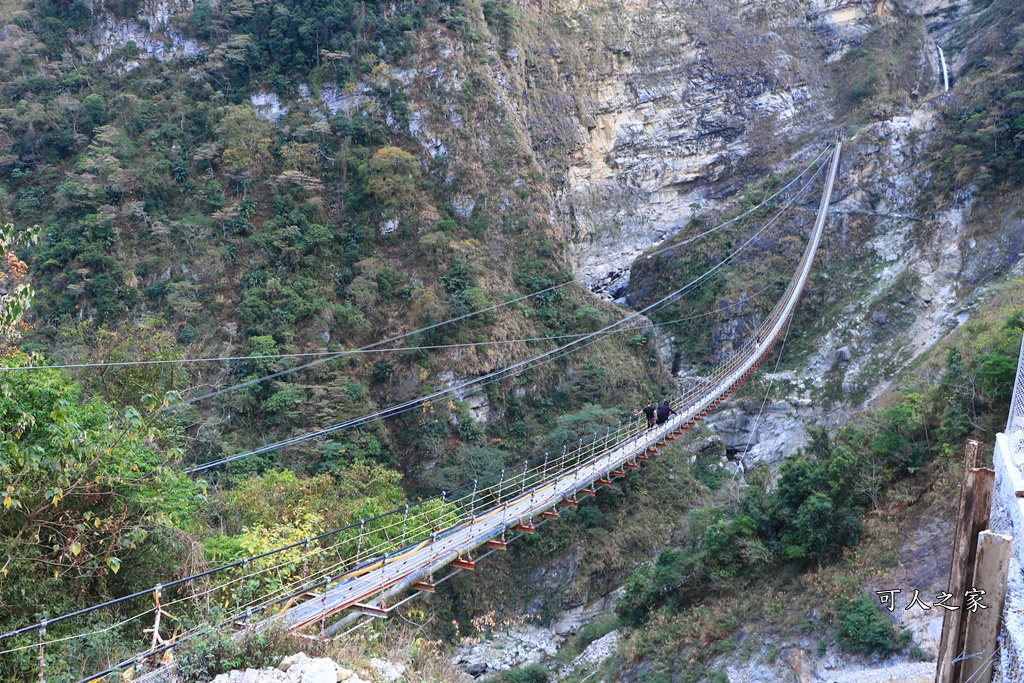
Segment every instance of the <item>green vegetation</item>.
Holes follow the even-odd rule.
[[[500,174],[480,173],[425,154],[408,133],[406,94],[396,73],[408,66],[422,28],[468,35],[492,25],[508,37],[518,14],[508,3],[431,2],[400,5],[350,0],[293,0],[275,9],[255,2],[197,3],[191,16],[175,17],[172,28],[209,50],[198,56],[161,62],[115,50],[104,64],[76,57],[95,18],[82,3],[39,3],[15,26],[20,48],[0,54],[3,189],[0,216],[43,226],[43,240],[25,257],[35,277],[50,284],[38,294],[25,347],[56,359],[81,361],[277,354],[344,349],[460,315],[569,280],[554,229],[536,216],[538,175],[530,164],[507,164]],[[644,350],[624,352],[620,339],[596,345],[588,359],[569,358],[487,389],[495,419],[483,434],[458,400],[375,425],[239,463],[233,478],[285,466],[306,474],[339,471],[363,458],[410,472],[438,460],[443,480],[410,482],[424,491],[460,475],[457,461],[474,448],[534,448],[520,437],[551,421],[551,389],[561,410],[575,410],[588,403],[628,402],[661,371]],[[335,361],[209,399],[199,409],[176,410],[177,424],[191,429],[182,446],[184,463],[205,462],[365,413],[437,389],[434,378],[443,368],[467,378],[553,347],[552,343],[465,349],[453,367],[445,351],[417,351]],[[544,337],[592,331],[617,314],[581,292],[563,288],[518,305],[431,330],[407,341],[412,346],[468,344],[507,337]],[[75,373],[82,386],[120,405],[137,404],[141,394],[177,390],[200,392],[290,369],[303,360],[254,359],[203,367],[129,369]],[[450,95],[476,136],[487,137],[501,159],[524,157],[514,130],[490,122],[492,103]],[[273,122],[249,105],[249,95],[261,91],[278,95],[289,112]],[[313,110],[318,94],[359,99],[359,109]],[[486,70],[469,55],[461,70],[478,80]],[[107,9],[129,16],[138,9],[129,1]],[[516,397],[517,384],[545,388]],[[114,68],[132,57],[141,63],[132,70]],[[493,456],[470,469],[493,470]],[[518,192],[499,201],[513,181]],[[465,197],[473,198],[470,210],[458,209]]]
[[[948,469],[957,471],[963,440],[969,436],[990,441],[1005,419],[1022,335],[1021,282],[1011,282],[999,289],[977,320],[963,326],[933,360],[923,360],[915,370],[916,380],[905,380],[906,393],[888,396],[881,406],[862,415],[856,424],[835,430],[811,429],[808,446],[783,461],[773,485],[760,470],[748,475],[749,489],[689,511],[684,543],[661,551],[656,560],[630,576],[616,612],[637,628],[626,647],[629,655],[649,661],[656,673],[667,673],[682,656],[698,671],[741,629],[771,626],[815,635],[830,630],[839,646],[849,652],[889,654],[909,647],[909,633],[897,633],[872,597],[862,594],[856,583],[864,566],[880,568],[893,561],[892,538],[883,549],[875,531],[871,559],[857,559],[871,509],[880,517],[905,508]],[[801,605],[796,614],[815,609],[827,615],[828,621],[788,622],[785,609],[798,594]],[[810,578],[819,588],[804,596]]]
[[[1,525],[3,558],[1,604],[5,630],[151,587],[178,572],[191,572],[245,558],[400,506],[405,498],[398,484],[400,474],[374,464],[354,464],[338,474],[299,478],[289,471],[249,477],[233,488],[208,494],[202,481],[192,480],[174,467],[181,455],[179,430],[161,425],[161,402],[145,396],[144,412],[130,407],[120,412],[98,398],[84,399],[80,387],[54,370],[6,373],[0,376],[2,432],[0,471],[4,485]],[[99,611],[88,619],[95,633],[84,639],[49,646],[47,675],[55,680],[76,679],[134,653],[137,646],[130,629],[103,633],[111,614]],[[37,676],[36,653],[25,649],[4,660],[1,670],[6,681]],[[49,627],[49,638],[78,634],[83,624],[74,620]],[[7,367],[22,367],[30,358],[14,352],[4,357]],[[295,568],[286,567],[264,577],[267,582],[284,581]],[[262,586],[251,579],[236,589],[248,595]],[[175,619],[184,624],[191,615],[184,605],[175,609]],[[34,632],[10,641],[17,646],[33,641]],[[366,531],[366,542],[376,542],[372,531]]]
[[[785,461],[780,469],[777,485],[770,492],[763,478],[752,477],[751,485],[735,512],[717,505],[694,510],[689,513],[688,545],[663,551],[652,566],[633,575],[626,585],[626,592],[617,605],[618,615],[636,624],[644,623],[653,609],[665,604],[681,606],[714,591],[724,580],[755,576],[779,562],[790,562],[804,565],[829,559],[842,549],[857,545],[861,529],[860,516],[870,499],[864,489],[872,483],[866,478],[861,480],[856,472],[857,459],[847,444],[832,444],[826,431],[813,431],[807,454],[800,452]]]
[[[491,683],[547,683],[550,679],[550,673],[547,668],[539,664],[534,664],[514,669],[508,671],[502,672],[496,676],[488,678]]]
[[[932,160],[936,175],[919,201],[920,209],[926,210],[954,199],[956,194],[972,186],[984,191],[1003,186],[1013,186],[1024,177],[1024,8],[1011,0],[994,0],[980,12],[971,25],[959,27],[952,42],[951,50],[964,52],[966,66],[958,76],[956,86],[957,98],[942,112],[946,123],[935,149],[940,150]],[[971,40],[980,33],[986,37],[982,40]]]
[[[835,605],[836,617],[836,638],[841,647],[848,652],[869,654],[875,652],[885,655],[899,650],[907,646],[910,640],[910,631],[899,632],[887,618],[883,616],[873,601],[862,594],[852,598],[837,598]]]
[[[172,468],[180,458],[176,432],[159,427],[161,400],[147,396],[143,408],[119,411],[98,398],[85,399],[78,384],[68,381],[57,371],[5,372],[0,379],[0,430],[0,479],[4,487],[0,532],[3,557],[0,600],[4,629],[33,622],[41,616],[55,616],[146,586],[148,580],[165,575],[169,566],[175,566],[186,553],[182,533],[197,530],[194,518],[205,499],[203,486]],[[22,651],[3,661],[3,679],[14,680],[35,675],[35,653]],[[90,647],[112,647],[95,637],[88,643],[71,642],[81,655],[78,665],[95,664]],[[47,673],[59,680],[63,675],[78,676],[70,662],[63,662]],[[24,367],[31,358],[16,352],[5,356],[5,366]],[[50,629],[51,634],[62,635],[60,626]]]
[[[257,633],[250,633],[238,640],[225,633],[217,632],[200,636],[182,647],[177,657],[178,675],[185,681],[210,681],[218,675],[236,669],[275,667],[283,656],[294,654],[298,645],[295,637],[283,632],[271,629]],[[309,650],[309,644],[304,642],[305,649]]]

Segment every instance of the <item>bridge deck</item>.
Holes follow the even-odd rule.
[[[315,623],[373,598],[380,604],[389,596],[403,592],[422,579],[510,529],[556,506],[559,502],[603,478],[677,429],[706,415],[753,372],[783,333],[806,282],[821,238],[838,166],[840,147],[836,144],[813,231],[798,269],[785,294],[757,335],[765,343],[750,343],[709,379],[708,386],[685,398],[676,406],[677,414],[665,424],[630,438],[585,462],[425,540],[341,576],[336,584],[311,600],[290,607],[272,619],[293,630]]]

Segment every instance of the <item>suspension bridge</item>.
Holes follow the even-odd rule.
[[[754,372],[785,333],[807,280],[822,237],[838,168],[841,144],[837,142],[832,151],[814,226],[797,267],[782,297],[747,342],[715,370],[670,402],[675,413],[665,423],[649,429],[645,419],[632,418],[602,433],[429,499],[246,558],[106,602],[0,634],[0,656],[37,654],[40,680],[46,680],[46,646],[68,641],[98,642],[112,634],[146,633],[139,652],[93,655],[101,665],[77,678],[82,683],[131,670],[153,669],[144,680],[173,680],[172,649],[203,633],[226,627],[239,632],[274,627],[296,632],[318,629],[321,637],[338,634],[355,622],[388,617],[398,606],[418,595],[434,592],[440,571],[473,571],[484,554],[502,551],[515,536],[534,533],[545,520],[558,519],[560,509],[577,507],[582,497],[597,495],[598,487],[609,486],[659,453],[659,449],[705,418]],[[77,621],[85,625],[78,630],[68,625]]]

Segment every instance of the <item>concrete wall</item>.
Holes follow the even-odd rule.
[[[994,456],[995,482],[992,504],[991,530],[1013,536],[1013,557],[1009,573],[1006,600],[1004,609],[996,674],[993,680],[999,683],[1024,683],[1024,498],[1016,498],[1016,491],[1024,491],[1024,476],[1011,458],[1009,442],[1005,434],[998,434]]]

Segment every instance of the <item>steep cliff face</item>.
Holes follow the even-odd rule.
[[[408,100],[407,132],[420,146],[420,157],[453,188],[449,209],[463,220],[525,206],[531,220],[553,226],[564,238],[576,277],[601,296],[622,301],[636,257],[686,231],[695,215],[712,222],[741,196],[744,188],[774,173],[787,178],[838,129],[858,129],[849,79],[877,35],[901,31],[885,78],[896,81],[901,98],[877,104],[869,115],[880,120],[857,133],[844,163],[834,230],[822,258],[824,266],[856,263],[855,272],[837,272],[824,303],[835,304],[844,278],[848,296],[808,359],[814,383],[795,393],[803,401],[832,384],[858,400],[885,387],[873,381],[914,358],[967,316],[970,296],[963,279],[981,285],[1016,260],[1009,256],[993,260],[990,251],[1014,252],[1005,233],[993,233],[994,243],[969,236],[970,188],[934,214],[916,215],[919,191],[930,179],[920,162],[928,157],[945,101],[940,44],[951,39],[971,8],[939,0],[897,4],[886,2],[675,2],[518,3],[514,17],[483,12],[487,32],[464,34],[439,25],[423,33],[411,68],[380,67],[343,92],[330,83],[299,87],[300,99],[293,104],[264,89],[251,93],[251,104],[270,122],[282,121],[291,109],[308,108],[317,116],[390,114],[374,89],[393,78]],[[191,1],[145,0],[132,15],[100,3],[92,7],[99,21],[92,39],[98,59],[120,58],[126,70],[136,63],[123,55],[129,42],[148,57],[166,59],[200,54],[209,49],[179,30],[191,20]],[[753,315],[736,307],[711,321],[712,345],[722,353],[746,332]],[[693,368],[688,348],[664,349],[684,374]],[[947,76],[954,79],[968,51],[948,55]],[[398,229],[398,217],[382,214],[378,231],[384,236]],[[427,209],[418,219],[426,226],[439,216]],[[488,111],[489,120],[473,120],[474,112]],[[894,294],[896,311],[882,299]]]
[[[522,91],[534,146],[553,184],[560,222],[570,243],[576,272],[586,285],[613,298],[621,295],[632,259],[682,228],[694,214],[713,208],[747,182],[767,172],[797,146],[827,129],[834,117],[827,64],[839,58],[875,24],[889,21],[885,3],[816,3],[810,10],[793,3],[686,3],[623,2],[590,4],[584,7],[550,6],[530,17],[542,39],[505,52],[502,59]]]
[[[545,15],[531,15],[536,38],[499,54],[520,98],[534,149],[550,180],[557,218],[566,235],[577,276],[594,291],[616,300],[624,295],[635,257],[681,232],[697,213],[713,222],[741,196],[741,189],[775,172],[787,179],[837,129],[856,133],[847,149],[829,237],[822,257],[821,301],[811,301],[812,311],[827,307],[830,315],[806,331],[819,338],[806,363],[814,380],[804,386],[801,399],[816,398],[830,385],[855,403],[885,391],[886,379],[965,320],[981,288],[1017,261],[1014,231],[992,231],[980,243],[970,220],[974,190],[967,186],[939,208],[921,210],[922,193],[929,184],[949,97],[943,93],[968,58],[967,48],[948,55],[939,49],[961,27],[960,43],[984,40],[983,33],[965,30],[971,8],[950,3],[821,2],[799,7],[791,3],[630,3],[548,8]],[[724,352],[749,325],[736,324],[746,313],[737,309],[712,321],[712,346]],[[880,61],[888,66],[884,73],[869,73]],[[1013,223],[1007,208],[997,221]],[[683,372],[690,364],[683,349]]]
[[[726,417],[711,422],[731,452],[749,451],[746,463],[775,462],[803,441],[805,422],[841,423],[849,413],[823,409],[831,400],[854,406],[884,393],[890,377],[967,319],[985,285],[1017,263],[1022,240],[1015,200],[979,211],[974,205],[975,189],[968,183],[939,207],[922,206],[922,193],[932,178],[944,111],[952,102],[946,88],[970,59],[970,44],[988,39],[984,31],[965,31],[977,8],[941,0],[826,2],[639,2],[520,2],[507,8],[469,6],[474,30],[453,29],[454,21],[432,25],[421,34],[413,57],[400,67],[382,62],[344,91],[330,83],[301,87],[294,102],[260,88],[249,95],[253,107],[269,122],[282,126],[290,112],[304,110],[322,120],[338,114],[384,118],[394,130],[415,140],[421,165],[452,189],[443,210],[467,222],[500,215],[504,236],[529,223],[546,227],[584,284],[603,297],[623,302],[636,257],[691,231],[694,216],[712,224],[746,196],[749,187],[772,175],[788,179],[840,129],[854,134],[846,149],[831,225],[798,327],[805,341],[791,346],[801,368],[771,377],[783,398],[770,403],[757,422],[758,401],[738,402]],[[98,27],[93,36],[97,59],[122,58],[128,41],[157,60],[194,55],[209,49],[178,30],[192,19],[190,1],[146,0],[132,16],[97,3]],[[717,359],[741,340],[758,317],[738,285],[733,296],[717,295],[708,335],[710,354]],[[699,354],[669,333],[660,336],[663,358],[684,376],[698,370]],[[629,302],[637,306],[657,287],[658,269],[640,268]],[[408,110],[402,123],[381,95],[384,86],[401,88]],[[400,218],[384,210],[373,227],[382,237],[398,231]],[[413,219],[421,233],[442,216],[427,205]],[[494,255],[515,250],[514,240],[497,237],[489,245]],[[805,229],[811,202],[796,214],[791,233]],[[498,265],[489,279],[508,283],[514,274]],[[490,412],[484,396],[472,396],[482,421]],[[506,358],[493,355],[472,367],[487,370]]]

